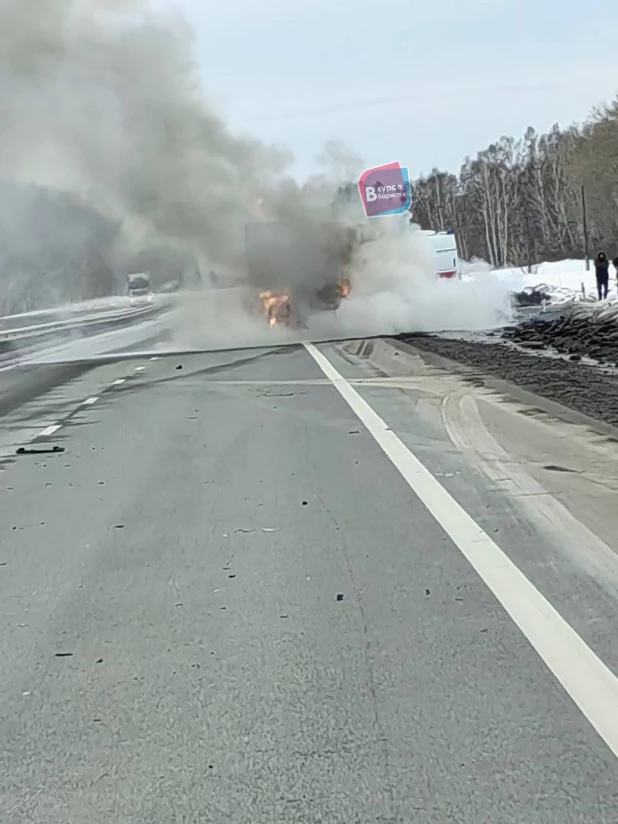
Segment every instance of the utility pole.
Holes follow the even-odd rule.
[[[586,271],[590,271],[589,250],[589,243],[588,234],[587,217],[585,193],[585,188],[582,183],[581,190],[582,208],[583,226],[585,250],[585,265]]]

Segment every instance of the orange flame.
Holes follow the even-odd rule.
[[[260,293],[260,297],[270,326],[272,327],[280,323],[287,324],[289,323],[291,311],[291,294],[284,292],[279,293],[269,290]]]
[[[348,297],[351,291],[351,283],[348,278],[344,278],[339,284],[339,293],[342,298]]]

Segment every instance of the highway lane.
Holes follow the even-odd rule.
[[[419,499],[310,354],[300,346],[105,363],[8,412],[2,420],[0,447],[5,459],[0,492],[0,820],[14,822],[335,822],[614,822],[618,817],[615,757],[437,520]],[[486,443],[478,443],[479,426],[442,407],[457,378],[413,360],[417,368],[391,369],[385,360],[358,358],[341,347],[323,345],[319,349],[520,567],[603,660],[609,659],[616,627],[610,558],[600,569],[558,552],[534,512],[524,510],[515,490],[485,472]],[[55,423],[61,427],[35,444],[64,447],[64,453],[14,456],[16,444]],[[495,412],[490,429],[511,455],[523,436]],[[556,481],[551,498],[565,495],[566,482]],[[400,379],[389,386],[383,375],[389,370]],[[418,377],[433,381],[428,395]]]

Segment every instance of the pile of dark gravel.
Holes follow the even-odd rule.
[[[543,319],[537,318],[503,330],[500,336],[525,348],[538,350],[549,349],[568,356],[574,361],[586,356],[606,365],[618,366],[618,317],[616,311],[611,308],[594,312],[573,310],[561,317],[553,319]]]
[[[545,397],[586,415],[618,427],[618,376],[591,365],[570,361],[571,356],[579,361],[584,354],[598,359],[603,363],[618,363],[618,323],[613,309],[591,311],[590,307],[567,308],[560,317],[539,318],[503,330],[490,342],[464,340],[426,335],[400,335],[399,339],[405,340],[421,351],[426,351],[471,367],[478,373],[503,379],[531,392]],[[570,358],[542,357],[536,350],[551,349],[567,354]],[[532,351],[524,351],[511,345],[512,341]]]

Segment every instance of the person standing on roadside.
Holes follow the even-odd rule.
[[[613,261],[613,265],[616,270],[616,289],[618,293],[618,255]]]
[[[595,268],[598,297],[599,301],[605,298],[607,298],[609,285],[609,262],[605,253],[601,251],[599,252],[595,261]]]

